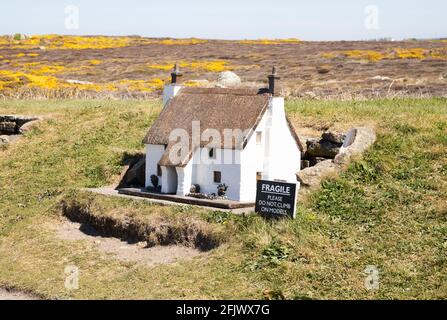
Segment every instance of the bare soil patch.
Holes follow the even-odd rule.
[[[97,205],[93,199],[89,199],[85,202],[75,199],[63,200],[61,204],[62,214],[71,221],[91,226],[100,233],[109,237],[114,237],[132,243],[145,242],[148,247],[179,245],[204,251],[209,251],[219,246],[223,240],[222,234],[214,230],[211,225],[195,217],[186,215],[170,216],[163,215],[143,216],[139,217],[119,210],[107,213],[107,209]]]
[[[30,294],[17,291],[9,290],[1,288],[0,289],[0,300],[39,300],[39,298]]]
[[[138,242],[134,243],[103,235],[92,227],[84,224],[66,221],[57,226],[57,234],[60,239],[70,241],[85,240],[102,252],[109,253],[115,255],[118,259],[126,261],[138,262],[150,266],[174,263],[181,260],[187,260],[192,258],[201,254],[201,251],[197,249],[179,245],[161,246],[147,247],[146,242]]]

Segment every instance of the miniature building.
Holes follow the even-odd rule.
[[[216,194],[218,185],[223,184],[229,187],[226,194],[229,200],[248,202],[255,202],[257,179],[297,182],[296,175],[300,168],[302,146],[296,133],[285,113],[284,106],[284,98],[279,96],[277,91],[279,78],[275,68],[269,78],[269,88],[260,90],[246,89],[202,88],[183,87],[177,83],[181,74],[176,66],[172,73],[172,83],[165,87],[163,96],[164,108],[145,137],[146,153],[146,187],[153,187],[154,176],[156,176],[162,193],[185,195],[189,194],[192,185],[198,185],[203,194]]]

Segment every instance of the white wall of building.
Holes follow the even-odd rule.
[[[272,97],[269,108],[256,128],[241,155],[241,201],[255,201],[257,181],[256,182],[257,173],[262,171],[262,179],[269,180],[281,180],[289,182],[297,182],[295,174],[300,170],[301,153],[291,132],[287,122],[284,107],[284,99],[279,97]],[[256,137],[256,132],[261,132],[262,136],[261,145],[257,144]]]
[[[191,161],[184,167],[176,167],[178,180],[178,185],[176,193],[181,196],[185,196],[190,193],[191,186],[195,183],[192,180],[192,174],[193,166]]]
[[[182,86],[174,84],[169,84],[171,85],[165,85],[163,92],[163,105],[165,106],[169,101],[171,99],[174,97],[175,97],[182,87]]]
[[[157,175],[157,169],[158,163],[162,157],[165,151],[165,147],[162,145],[152,145],[148,144],[150,145],[146,145],[146,174],[145,181],[146,179],[145,187],[152,187],[151,176],[153,175]],[[162,180],[160,176],[159,177],[159,184],[161,185]]]
[[[163,193],[170,194],[175,194],[177,193],[178,185],[178,177],[177,172],[175,167],[167,167],[163,166],[161,167],[162,173],[161,184],[162,188],[161,192]]]
[[[218,149],[215,150],[216,154],[216,158],[215,160],[208,158],[209,148],[197,148],[193,155],[192,174],[192,183],[200,185],[201,189],[201,192],[209,194],[213,193],[217,194],[217,188],[220,183],[214,183],[214,171],[218,171],[221,172],[221,183],[227,184],[228,188],[227,195],[230,199],[238,201],[240,200],[240,183],[241,179],[240,174],[240,167],[239,160],[235,163],[230,163],[226,164],[224,161],[220,161],[220,159],[239,159],[236,157],[240,157],[240,150]]]
[[[271,139],[269,160],[269,170],[267,178],[271,180],[284,180],[290,182],[296,182],[296,173],[300,170],[301,152],[293,136],[286,119],[284,104],[284,98],[280,97],[273,97],[270,105],[272,122]]]

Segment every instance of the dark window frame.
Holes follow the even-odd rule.
[[[222,181],[222,172],[220,171],[214,171],[213,174],[213,179],[214,183],[221,183]]]
[[[209,158],[214,159],[216,159],[216,148],[210,148],[209,151]]]

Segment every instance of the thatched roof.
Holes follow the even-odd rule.
[[[144,144],[167,145],[166,150],[159,164],[163,166],[185,166],[189,161],[192,155],[192,149],[178,163],[174,163],[168,158],[174,144],[168,140],[173,129],[183,129],[192,137],[192,121],[200,121],[200,133],[209,128],[216,129],[223,138],[225,129],[239,129],[244,133],[239,140],[234,139],[230,145],[224,145],[224,141],[214,147],[222,148],[243,149],[268,108],[270,96],[265,90],[235,89],[210,88],[182,88],[180,92],[165,106],[144,139]],[[200,141],[201,148],[208,145],[211,141]],[[292,132],[296,138],[295,130],[291,127]]]

